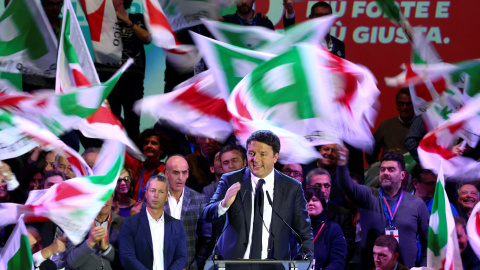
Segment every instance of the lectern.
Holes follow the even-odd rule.
[[[250,260],[244,259],[242,260],[214,260],[216,261],[208,260],[206,261],[205,270],[309,270],[312,266],[310,261],[306,260]]]

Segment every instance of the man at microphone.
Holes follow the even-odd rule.
[[[301,253],[306,256],[311,256],[313,252],[313,237],[301,183],[275,170],[274,165],[277,161],[280,149],[280,140],[272,131],[260,130],[251,134],[247,141],[247,151],[248,167],[222,176],[217,189],[214,195],[204,210],[203,215],[207,222],[217,222],[222,215],[226,215],[226,223],[224,231],[218,241],[218,252],[225,260],[246,259],[263,259],[290,260],[290,253],[289,235],[297,235],[298,241],[301,245]]]

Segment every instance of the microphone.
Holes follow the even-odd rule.
[[[230,221],[225,227],[217,238],[214,246],[212,258],[213,263],[215,264],[215,260],[223,260],[223,256],[219,255],[218,252],[218,242],[220,238],[229,226],[230,225]],[[238,215],[243,208],[244,206],[244,201],[247,190],[246,189],[244,193],[241,197],[241,206],[239,210],[233,215],[232,220],[233,221]]]
[[[273,203],[268,191],[266,191],[267,198],[272,210],[281,220],[294,234],[296,237],[300,242],[301,249],[303,252],[303,241],[299,234],[277,213],[273,207]],[[300,258],[300,259],[305,260],[312,260],[311,256],[306,254],[302,254]],[[299,256],[295,257],[296,258]]]

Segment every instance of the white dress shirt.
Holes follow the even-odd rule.
[[[174,196],[170,194],[170,190],[168,193],[168,202],[170,210],[170,215],[176,219],[181,220],[181,215],[183,202],[184,194],[184,188],[180,197],[179,201],[177,203],[177,199]]]
[[[164,270],[164,236],[165,224],[164,213],[157,221],[152,217],[148,210],[146,210],[150,229],[152,242],[153,252],[153,270]]]

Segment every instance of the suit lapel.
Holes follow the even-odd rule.
[[[149,210],[145,209],[144,211],[140,212],[141,213],[140,222],[140,230],[138,231],[145,232],[149,232],[145,235],[148,235],[145,238],[148,243],[150,247],[150,249],[153,253],[153,245],[152,241],[150,228],[148,220],[147,212],[145,212]]]
[[[274,187],[273,202],[273,206],[271,225],[271,232],[273,236],[280,235],[279,231],[282,226],[285,226],[280,218],[273,211],[276,211],[280,215],[282,215],[282,208],[283,198],[286,198],[285,193],[284,186],[282,183],[283,179],[278,171],[274,169]],[[273,254],[269,254],[269,258],[273,258],[274,246],[274,238],[271,238],[270,248]]]
[[[247,167],[240,181],[241,183],[241,188],[239,192],[240,194],[240,200],[242,199],[241,197],[243,196],[243,202],[244,206],[243,208],[243,212],[245,216],[245,225],[247,233],[247,237],[248,237],[248,233],[250,230],[251,219],[252,209],[252,187],[250,171],[248,167]]]

